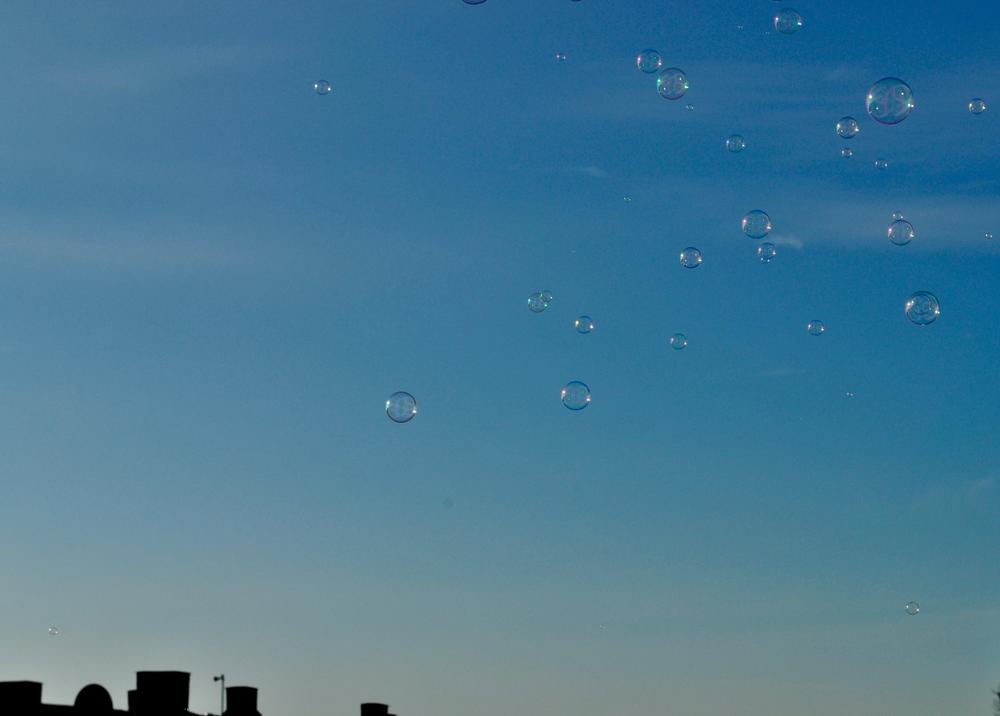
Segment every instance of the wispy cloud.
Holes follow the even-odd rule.
[[[800,250],[802,249],[804,245],[803,241],[793,234],[773,234],[768,237],[769,241],[777,246],[788,247]]]

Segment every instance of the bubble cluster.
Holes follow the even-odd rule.
[[[317,94],[321,95],[325,95],[330,93],[332,89],[332,85],[328,81],[320,79],[314,83],[314,89]]]
[[[839,137],[846,139],[850,139],[856,136],[860,131],[860,126],[858,122],[854,117],[846,116],[837,121],[836,127],[836,132]]]
[[[940,305],[936,296],[929,292],[925,291],[917,291],[908,298],[905,305],[905,314],[908,319],[916,325],[924,326],[934,322],[940,316]]]
[[[662,69],[657,78],[657,90],[661,97],[670,100],[676,100],[683,96],[689,88],[689,83],[686,75],[681,69],[674,67]]]
[[[731,134],[725,141],[725,148],[731,153],[738,153],[742,151],[746,148],[746,142],[743,136],[738,134]]]
[[[807,331],[810,335],[819,336],[825,332],[825,325],[822,320],[814,319],[807,323]]]
[[[775,257],[777,253],[775,245],[770,242],[764,242],[756,248],[756,253],[761,263],[770,263]]]
[[[675,350],[681,350],[687,347],[689,341],[683,333],[675,333],[670,337],[669,342],[670,346]]]
[[[570,410],[577,411],[584,409],[591,403],[592,399],[589,387],[584,383],[580,381],[571,381],[562,388],[560,395],[562,403]]]
[[[416,416],[417,412],[417,405],[414,397],[410,394],[402,390],[391,395],[386,402],[386,414],[394,423],[406,423]]]
[[[984,113],[987,108],[985,101],[979,98],[973,98],[968,104],[968,109],[972,114],[977,115]]]
[[[775,30],[779,33],[789,35],[794,33],[800,29],[803,25],[803,20],[800,14],[795,10],[791,8],[783,8],[775,13],[773,19],[773,25]]]
[[[663,65],[663,58],[657,50],[653,49],[646,49],[637,54],[636,61],[637,68],[642,72],[648,74],[659,71]]]
[[[703,259],[700,250],[695,247],[687,247],[680,252],[679,259],[681,265],[686,268],[691,269],[697,268],[701,264]]]
[[[911,223],[901,218],[894,220],[888,227],[887,232],[887,236],[890,242],[899,246],[905,245],[911,242],[915,237],[915,231]],[[900,218],[903,215],[899,214]]]
[[[580,315],[574,322],[574,326],[578,333],[586,334],[594,330],[595,326],[590,316],[584,315]]]
[[[772,224],[769,216],[762,210],[754,209],[745,214],[741,220],[741,229],[745,235],[753,239],[760,239],[767,235],[772,229]]]
[[[866,97],[866,106],[868,114],[879,123],[887,125],[897,124],[907,118],[914,108],[915,104],[911,87],[903,80],[892,77],[888,77],[879,80],[870,87]]]
[[[920,612],[920,606],[918,602],[914,601],[910,601],[905,604],[904,608],[906,613],[911,616],[916,615]]]

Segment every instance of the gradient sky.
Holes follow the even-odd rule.
[[[1000,16],[991,2],[798,3],[806,26],[792,37],[767,33],[775,1],[553,0],[323,2],[7,3],[2,10],[0,180],[0,678],[44,680],[44,700],[65,704],[90,680],[106,684],[120,708],[139,668],[191,670],[193,711],[218,710],[213,674],[258,687],[264,716],[353,714],[362,700],[388,701],[401,716],[671,714],[765,716],[931,716],[987,713],[1000,675],[1000,371],[1000,237],[1000,146]],[[867,86],[887,74],[911,83],[918,107],[902,125],[879,126],[864,113]],[[688,72],[692,88],[681,102],[662,100],[633,57],[648,46]],[[762,266],[738,222],[753,207],[770,212],[779,257]],[[923,288],[941,298],[941,319],[921,329],[903,317],[906,296]],[[406,426],[387,421],[383,401],[397,389],[415,394],[421,413]],[[559,387],[575,378],[591,385],[594,404],[576,414],[559,404]],[[834,123],[848,113],[862,122],[851,159],[841,159]],[[884,238],[894,210],[915,223],[917,240],[900,249]],[[547,287],[556,298],[545,314],[529,313],[526,296]],[[690,244],[705,254],[700,269],[681,269],[676,254]],[[581,337],[571,327],[580,312],[593,316],[597,331]],[[732,131],[746,136],[748,149],[733,156],[722,145]],[[666,341],[679,330],[691,345],[674,353]],[[980,117],[965,108],[974,95],[991,105]],[[816,317],[828,326],[818,339],[804,329]],[[320,77],[334,85],[327,97],[311,90]]]

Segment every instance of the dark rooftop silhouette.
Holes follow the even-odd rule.
[[[197,716],[189,711],[190,673],[177,671],[139,671],[136,678],[136,688],[128,692],[127,710],[115,709],[112,698],[105,688],[97,684],[89,684],[81,689],[72,705],[55,705],[42,703],[42,683],[30,681],[14,681],[0,682],[0,713],[4,716]],[[223,716],[261,716],[257,706],[257,689],[249,686],[230,686],[225,688],[226,706]],[[379,703],[362,703],[360,716],[391,716],[387,705]]]

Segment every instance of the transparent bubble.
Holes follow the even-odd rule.
[[[574,326],[578,333],[586,334],[595,329],[595,325],[591,317],[584,315],[580,315],[574,322]]]
[[[556,52],[558,53],[555,53],[555,59],[558,61],[565,61],[567,58],[566,54],[560,52]]]
[[[728,151],[732,153],[740,153],[746,146],[746,142],[743,136],[738,134],[732,134],[725,141],[725,146]]]
[[[912,90],[906,82],[900,79],[892,77],[886,77],[873,84],[866,95],[866,105],[869,115],[878,122],[887,125],[893,125],[901,122],[909,116],[915,106]]]
[[[688,340],[683,333],[675,333],[670,337],[669,342],[670,346],[675,350],[681,350],[688,346]]]
[[[59,628],[53,625],[48,627],[48,634],[51,636],[57,636],[61,633],[60,632]]]
[[[905,604],[905,610],[908,615],[917,615],[920,611],[920,606],[918,602],[914,601],[910,601]]]
[[[759,259],[762,263],[770,263],[775,257],[777,253],[775,245],[769,242],[764,242],[757,247],[756,252]]]
[[[882,158],[877,158],[874,162],[875,168],[879,170],[883,170],[887,169],[889,165],[888,161]]]
[[[791,8],[783,8],[775,13],[773,20],[774,29],[780,33],[788,35],[793,34],[803,26],[803,20],[800,14],[795,10]]]
[[[623,197],[623,201],[627,204],[630,204],[632,201],[632,197],[627,195]]]
[[[689,103],[685,105],[685,110],[688,111],[694,111],[695,107],[694,105]]]
[[[317,94],[321,95],[325,95],[330,93],[332,89],[332,85],[328,81],[320,79],[314,83],[314,89]]]
[[[663,61],[662,57],[658,51],[654,49],[646,49],[639,53],[636,58],[636,63],[637,67],[641,72],[649,74],[659,71],[663,65]]]
[[[528,298],[528,303],[527,303],[529,310],[535,313],[541,313],[548,307],[548,303],[544,302],[541,292],[532,293]]]
[[[972,114],[977,115],[984,113],[987,108],[985,101],[979,98],[973,98],[968,105],[968,109]]]
[[[417,405],[414,397],[410,394],[406,392],[401,391],[393,394],[386,400],[386,414],[393,422],[400,423],[406,423],[416,416],[417,412]]]
[[[676,100],[683,96],[689,88],[689,84],[687,76],[681,69],[672,67],[672,68],[663,69],[659,74],[657,80],[657,90],[662,97],[669,100]]]
[[[897,221],[903,219],[903,213],[899,211],[893,212],[892,217],[892,221]]]
[[[915,237],[915,231],[911,223],[901,218],[893,221],[889,226],[887,232],[887,237],[893,244],[901,246],[910,243]]]
[[[770,218],[764,211],[755,209],[745,214],[741,221],[741,228],[744,234],[753,239],[763,238],[772,230],[772,224]]]
[[[807,331],[810,335],[819,336],[825,332],[825,325],[821,320],[813,319],[807,325]]]
[[[547,307],[552,301],[553,301],[554,297],[553,293],[549,290],[543,290],[539,292],[541,299]]]
[[[561,390],[561,400],[566,407],[571,410],[578,411],[587,407],[591,402],[592,398],[589,387],[584,383],[580,381],[571,381],[564,386]]]
[[[860,131],[860,126],[858,122],[854,117],[846,116],[837,121],[836,127],[836,132],[841,138],[850,139],[856,136]]]
[[[920,326],[927,325],[934,322],[940,316],[940,305],[936,296],[926,291],[917,291],[909,297],[905,305],[905,313],[907,318],[913,323]]]
[[[849,147],[843,147],[840,151],[840,155],[844,158],[849,158],[853,156],[853,150]]]
[[[696,268],[701,264],[703,259],[700,250],[694,247],[687,247],[681,251],[679,256],[680,264],[686,268],[692,269]]]
[[[993,238],[993,234],[990,232],[986,232],[985,235],[985,239],[990,240],[994,239]]]

